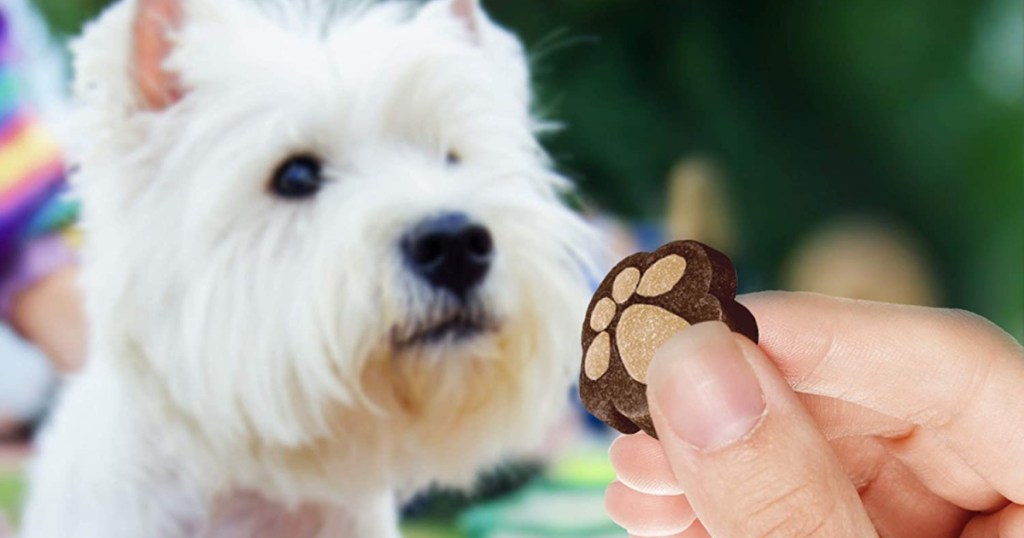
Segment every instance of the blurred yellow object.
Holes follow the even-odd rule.
[[[918,242],[908,233],[893,226],[867,218],[846,218],[831,222],[814,232],[801,243],[790,257],[784,268],[783,281],[786,288],[795,291],[807,291],[848,298],[914,305],[935,306],[939,303],[940,295],[931,266]]]
[[[699,157],[692,157],[681,160],[669,175],[668,196],[668,205],[666,209],[666,227],[669,235],[668,240],[695,240],[707,244],[732,256],[738,254],[733,251],[735,237],[734,232],[735,228],[732,218],[732,209],[725,180],[721,172],[710,159]]]

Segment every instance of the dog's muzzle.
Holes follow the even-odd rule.
[[[394,328],[392,335],[393,344],[400,348],[465,340],[495,328],[474,292],[485,282],[495,255],[493,239],[488,229],[461,213],[446,213],[420,222],[401,240],[401,249],[406,265],[416,278],[424,282],[436,298],[437,306],[429,316],[407,326]]]

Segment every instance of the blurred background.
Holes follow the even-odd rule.
[[[545,139],[557,165],[581,187],[576,204],[607,232],[615,251],[606,261],[609,268],[618,258],[674,238],[698,238],[730,254],[736,262],[743,290],[794,289],[895,302],[964,308],[990,318],[1019,339],[1024,338],[1024,4],[1017,0],[858,0],[849,2],[702,0],[484,0],[493,17],[521,35],[532,55],[540,114],[565,126]],[[409,531],[424,536],[615,536],[595,503],[610,477],[602,452],[608,434],[594,430],[573,452],[555,463],[518,465],[481,481],[485,504],[470,504],[465,496],[437,494],[413,503],[409,513],[427,522]],[[35,34],[21,67],[34,106],[46,122],[60,122],[63,83],[62,45],[109,2],[97,0],[0,0],[5,9],[33,8],[49,38]],[[0,502],[14,503],[18,479],[0,476]],[[567,507],[592,516],[563,522],[546,512]]]

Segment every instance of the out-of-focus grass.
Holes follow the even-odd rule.
[[[6,473],[0,472],[0,509],[13,523],[17,522],[19,511],[24,490],[24,481],[21,475],[17,473]]]
[[[403,524],[402,529],[404,538],[463,538],[463,535],[456,531],[452,525],[440,523],[418,522]]]

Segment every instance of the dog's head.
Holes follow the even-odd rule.
[[[130,0],[117,5],[87,31],[76,47],[77,142],[74,152],[88,233],[86,280],[99,348],[130,359],[125,366],[149,381],[215,445],[272,451],[362,443],[422,465],[455,470],[536,437],[545,416],[565,397],[576,355],[574,343],[585,300],[580,262],[585,227],[558,199],[565,182],[553,172],[534,135],[539,123],[530,115],[527,64],[520,42],[489,19],[475,0],[434,0],[422,6],[397,2],[263,0]]]

